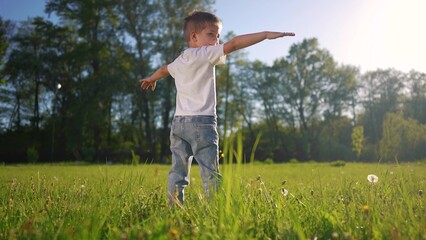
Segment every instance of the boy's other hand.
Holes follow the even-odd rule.
[[[156,87],[156,81],[152,81],[151,79],[147,78],[143,79],[142,79],[138,82],[140,82],[140,85],[143,90],[145,90],[149,89],[150,86],[153,92],[154,91]]]
[[[270,40],[282,37],[289,36],[295,36],[295,33],[291,32],[267,32],[266,39],[269,39]]]

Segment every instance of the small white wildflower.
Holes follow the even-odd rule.
[[[281,192],[283,196],[288,196],[289,192],[287,189],[283,188],[282,187]]]
[[[198,197],[200,201],[203,201],[203,195],[200,193],[198,193]]]
[[[80,188],[83,189],[85,188],[85,185],[81,185]]]
[[[377,176],[373,174],[369,174],[367,177],[367,180],[371,183],[377,183],[379,179],[378,176]]]

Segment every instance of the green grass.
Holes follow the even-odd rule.
[[[168,208],[166,196],[167,174],[170,166],[158,165],[142,165],[138,166],[116,165],[111,166],[97,165],[25,165],[0,167],[0,239],[268,239],[372,239],[426,239],[426,195],[426,163],[417,163],[397,165],[348,163],[343,167],[334,167],[327,163],[259,164],[220,166],[225,179],[220,192],[210,201],[205,201],[197,166],[192,167],[192,181],[186,192],[185,207]],[[380,180],[375,184],[367,182],[367,174],[376,174]]]

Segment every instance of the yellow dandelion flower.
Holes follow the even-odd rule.
[[[177,236],[179,233],[180,232],[176,229],[173,228],[169,230],[169,234],[173,236]]]

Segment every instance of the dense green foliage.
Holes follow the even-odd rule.
[[[340,167],[334,164],[322,163],[295,163],[263,165],[254,164],[221,165],[224,178],[222,189],[212,201],[205,201],[197,166],[193,166],[191,184],[186,191],[187,197],[184,207],[168,208],[165,191],[168,167],[164,165],[29,165],[0,167],[0,239],[236,239],[424,239],[426,235],[426,204],[424,191],[426,190],[425,163],[396,164],[369,164],[349,163]],[[378,176],[378,182],[373,183],[366,180],[369,173]]]
[[[182,18],[193,9],[211,10],[214,0],[169,0],[165,1],[149,0],[103,1],[47,0],[45,10],[57,20],[52,22],[40,16],[19,23],[0,19],[0,162],[61,161],[111,162],[130,163],[137,154],[141,162],[165,163],[169,161],[169,126],[174,113],[175,90],[172,78],[161,80],[155,93],[139,90],[138,79],[149,74],[160,65],[170,62],[185,48],[182,32]],[[321,48],[318,39],[312,38],[293,44],[288,52],[282,52],[283,56],[270,65],[257,61],[248,61],[243,50],[229,56],[227,65],[217,68],[218,108],[219,130],[224,141],[232,130],[244,131],[244,146],[249,156],[256,139],[261,136],[255,157],[261,161],[287,162],[293,159],[301,161],[315,161],[346,160],[400,162],[426,158],[426,74],[414,71],[406,73],[393,69],[383,69],[362,73],[355,67],[337,63],[326,49]],[[355,149],[352,135],[360,126],[363,130]],[[228,39],[233,34],[224,32]]]

